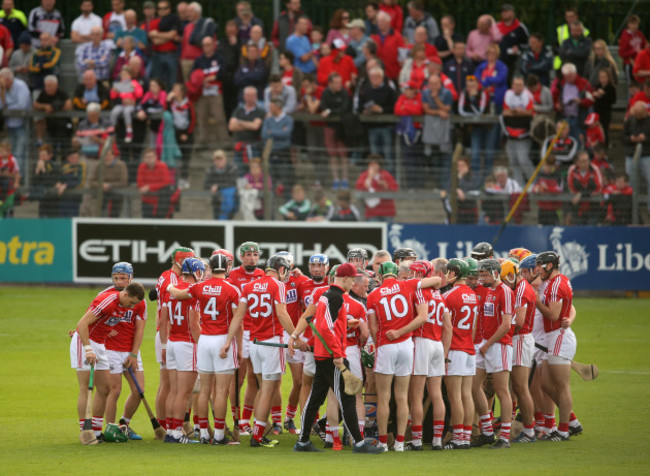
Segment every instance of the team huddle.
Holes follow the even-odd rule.
[[[538,440],[563,441],[583,431],[574,413],[570,385],[571,363],[576,351],[576,337],[570,327],[576,315],[570,280],[559,272],[559,256],[550,250],[535,254],[523,248],[512,249],[507,259],[495,259],[491,244],[479,243],[468,258],[420,260],[410,248],[376,252],[370,261],[366,249],[350,249],[347,262],[330,268],[328,256],[316,253],[309,258],[309,278],[301,273],[289,252],[274,253],[260,268],[260,245],[246,241],[237,249],[241,265],[236,267],[233,253],[219,248],[207,259],[198,258],[190,247],[173,250],[171,268],[163,272],[148,298],[157,301],[155,355],[161,370],[153,423],[164,428],[165,443],[239,444],[241,436],[249,436],[252,447],[275,447],[279,442],[272,437],[285,432],[300,435],[293,451],[319,451],[309,439],[316,433],[332,451],[349,444],[359,454],[423,449],[424,442],[434,450],[467,449],[478,446],[507,449],[511,443],[531,443]],[[144,286],[133,281],[134,271],[130,263],[118,262],[112,267],[112,286],[99,293],[79,322],[70,346],[71,364],[76,371],[80,389],[77,405],[81,431],[92,407],[92,430],[98,442],[142,439],[129,424],[143,397],[144,375],[140,352],[147,316]],[[283,418],[281,383],[287,363],[291,371],[292,384]],[[131,390],[118,420],[117,406],[124,374]],[[352,377],[363,383],[363,392],[352,390]],[[510,438],[514,420],[521,422],[521,431]],[[234,428],[225,425],[229,402]],[[500,418],[494,419],[495,396],[500,406]],[[326,414],[318,414],[327,399]],[[95,387],[94,399],[85,391]]]

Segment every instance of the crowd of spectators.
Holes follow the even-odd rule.
[[[126,9],[123,0],[111,0],[111,11],[95,13],[92,0],[83,0],[69,31],[53,0],[44,0],[29,13],[16,10],[12,0],[4,0],[0,12],[0,106],[8,111],[33,111],[34,135],[27,137],[29,118],[16,114],[3,118],[7,139],[0,144],[0,198],[5,217],[13,213],[8,201],[28,173],[31,179],[26,197],[40,202],[39,216],[71,216],[93,212],[88,197],[69,191],[102,187],[102,214],[118,217],[124,196],[115,191],[133,184],[142,195],[142,217],[169,217],[178,205],[180,191],[202,184],[191,183],[190,163],[202,149],[215,150],[202,187],[211,193],[214,219],[231,219],[240,207],[240,192],[256,190],[250,212],[257,218],[263,218],[262,190],[270,189],[275,200],[273,213],[286,220],[392,220],[395,216],[395,201],[371,193],[439,188],[448,202],[453,141],[462,140],[470,152],[457,166],[459,219],[463,223],[500,223],[505,203],[495,195],[517,196],[543,156],[550,155],[532,189],[533,193],[574,195],[570,202],[541,201],[538,208],[540,224],[630,223],[632,219],[627,204],[641,176],[650,184],[650,47],[640,29],[640,18],[631,14],[618,43],[624,70],[621,75],[605,41],[593,38],[574,7],[568,8],[552,39],[528,30],[511,4],[502,4],[497,18],[483,13],[470,32],[457,32],[454,17],[425,10],[422,0],[410,0],[403,6],[392,0],[368,3],[357,19],[349,9],[337,8],[328,25],[315,25],[303,11],[300,0],[289,0],[272,25],[264,25],[247,1],[236,2],[233,19],[208,18],[198,2],[144,1],[141,11]],[[614,170],[607,158],[617,81],[626,81],[629,93],[623,138],[628,146],[625,170]],[[71,97],[61,86],[61,38],[69,38],[74,45],[77,85]],[[264,175],[260,159],[265,141],[273,140],[268,177]],[[352,189],[365,192],[363,214],[355,207]],[[101,149],[110,135],[116,139],[100,165]],[[30,146],[38,148],[36,165],[26,162]],[[311,122],[294,121],[293,113],[311,113]],[[631,159],[637,144],[643,144],[638,164]],[[471,125],[455,127],[456,114]],[[562,129],[559,141],[551,143],[552,135]],[[327,190],[334,191],[335,203],[329,200]],[[68,111],[85,111],[80,119]],[[503,154],[508,162],[494,164]]]

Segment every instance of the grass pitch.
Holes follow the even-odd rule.
[[[427,473],[510,474],[514,473],[561,474],[647,474],[650,460],[650,398],[650,365],[647,348],[650,324],[647,300],[578,299],[575,303],[578,313],[574,328],[578,338],[577,361],[597,363],[602,374],[593,382],[582,381],[574,372],[572,379],[575,410],[586,432],[566,443],[539,443],[514,446],[511,450],[495,451],[482,448],[458,452],[387,453],[375,456],[352,454],[349,447],[338,453],[298,454],[290,451],[297,437],[283,434],[276,448],[250,448],[246,436],[241,446],[165,445],[155,439],[143,405],[136,414],[131,425],[144,437],[143,441],[85,447],[79,444],[76,409],[77,381],[69,363],[69,330],[73,328],[99,289],[90,288],[3,287],[0,293],[0,474],[191,474],[216,473],[225,474],[330,474],[389,474],[405,470],[414,475]],[[149,319],[142,350],[146,379],[146,393],[152,406],[159,376],[153,347],[155,306],[149,304]],[[283,395],[288,396],[290,379],[284,378]],[[117,410],[122,412],[124,391]]]

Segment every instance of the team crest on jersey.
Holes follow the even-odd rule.
[[[256,291],[263,292],[267,291],[268,285],[268,283],[255,283],[254,286],[253,291]]]
[[[296,283],[292,281],[290,284],[291,284],[291,287],[295,287],[296,285]]]
[[[396,224],[392,224],[388,235],[391,245],[394,249],[403,248],[411,248],[417,253],[418,259],[424,260],[428,260],[428,251],[425,244],[413,238],[402,239],[402,235],[403,225]]]
[[[552,232],[549,238],[552,248],[560,257],[560,267],[559,272],[570,279],[588,273],[588,253],[586,253],[586,247],[575,241],[567,242],[562,242],[562,235],[565,229],[561,227],[555,227]]]
[[[293,289],[291,289],[287,291],[287,295],[286,300],[287,304],[297,302],[298,298],[297,294],[297,290]]]

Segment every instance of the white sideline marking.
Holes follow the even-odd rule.
[[[617,370],[601,370],[601,372],[619,374],[640,375],[650,375],[650,372],[638,371]]]

